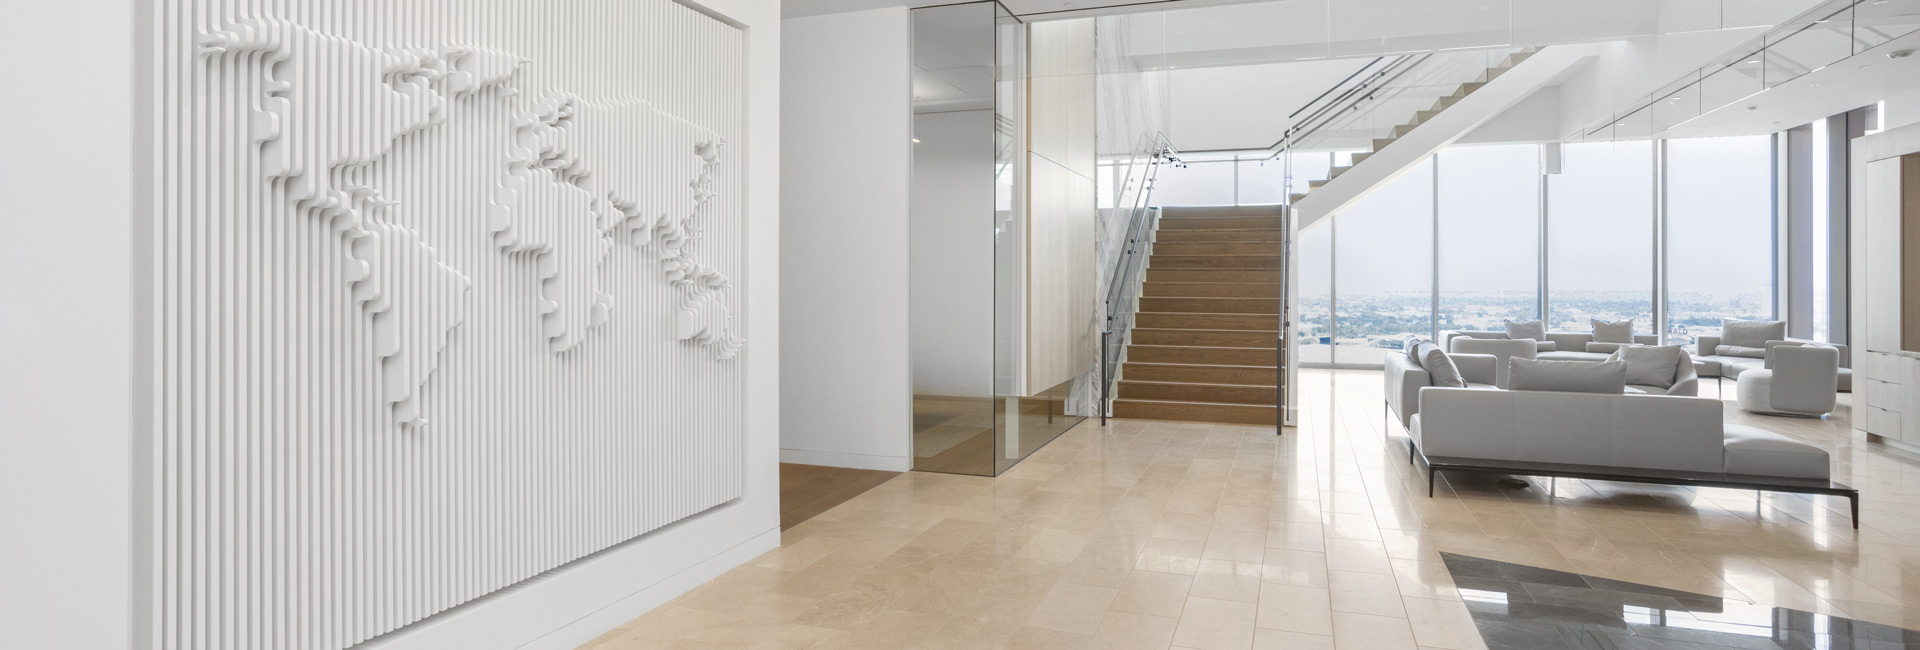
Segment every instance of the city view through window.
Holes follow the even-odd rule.
[[[1545,226],[1547,323],[1549,331],[1590,332],[1590,320],[1634,320],[1636,334],[1654,334],[1655,145],[1648,141],[1563,144],[1563,173],[1543,175],[1540,145],[1463,146],[1447,149],[1338,214],[1307,227],[1299,234],[1298,337],[1300,358],[1305,364],[1378,365],[1410,335],[1430,336],[1445,330],[1501,330],[1505,320],[1526,321],[1541,318],[1541,228]],[[1772,155],[1768,136],[1669,140],[1667,146],[1667,297],[1666,342],[1691,346],[1699,336],[1718,335],[1722,318],[1767,319],[1773,316]],[[1203,189],[1183,187],[1178,177],[1160,179],[1173,198],[1191,200],[1207,196]],[[1234,204],[1231,194],[1208,203]]]

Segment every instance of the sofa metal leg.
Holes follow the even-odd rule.
[[[1437,472],[1433,467],[1429,466],[1428,470],[1429,484],[1429,498],[1434,497],[1435,481]]]
[[[1848,496],[1850,505],[1851,517],[1853,528],[1857,530],[1860,526],[1859,515],[1859,509],[1858,494],[1856,493]]]

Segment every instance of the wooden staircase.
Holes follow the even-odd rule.
[[[1113,408],[1114,417],[1274,425],[1278,378],[1275,344],[1279,334],[1279,287],[1285,230],[1280,207],[1253,206],[1208,208],[1163,207]]]
[[[1424,123],[1432,119],[1451,106],[1538,52],[1539,48],[1525,48],[1508,56],[1497,65],[1489,69],[1478,78],[1459,86],[1449,95],[1438,99],[1426,110],[1417,111],[1409,122],[1395,126],[1391,131],[1389,137],[1373,139],[1371,151],[1353,154],[1350,165],[1331,167],[1328,178],[1308,181],[1308,192],[1295,193],[1290,196],[1290,203],[1297,203],[1311,192],[1320,188],[1360,163],[1368,157],[1380,151]]]

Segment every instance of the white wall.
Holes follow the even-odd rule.
[[[1025,222],[1028,243],[1026,276],[1027,332],[1025,394],[1038,394],[1070,380],[1083,379],[1096,362],[1097,229],[1096,192],[1097,113],[1095,19],[1085,18],[1032,24],[1029,28],[1030,59],[1029,98],[1028,207]]]
[[[914,394],[987,398],[993,395],[995,246],[994,171],[993,109],[915,114],[910,235],[911,329]]]
[[[901,471],[909,469],[911,428],[908,291],[908,196],[910,160],[910,15],[904,7],[790,19],[783,23],[782,203],[783,350],[781,458],[789,462]]]
[[[142,154],[153,146],[135,128],[154,121],[153,96],[142,93],[156,59],[141,35],[160,32],[149,23],[160,4],[85,1],[20,7],[0,31],[0,51],[17,64],[63,51],[59,65],[11,65],[0,68],[0,84],[45,100],[9,102],[0,109],[0,218],[11,228],[0,240],[0,268],[16,280],[0,284],[0,359],[0,413],[6,414],[0,454],[0,518],[14,534],[0,536],[0,647],[153,648],[149,577],[157,571],[147,526],[155,512],[151,450],[140,445],[156,430],[147,391],[162,386],[189,392],[197,388],[151,376],[156,337],[149,306],[160,286],[147,256],[155,213],[142,180],[159,171]],[[367,644],[387,648],[572,648],[778,544],[779,280],[779,6],[770,0],[711,0],[701,7],[740,25],[747,33],[745,136],[728,144],[746,184],[741,256],[754,261],[733,283],[744,306],[735,312],[749,346],[739,412],[746,422],[745,491],[741,498],[477,599]],[[244,566],[227,580],[258,578]],[[646,307],[629,304],[624,316],[641,317]],[[305,619],[315,629],[329,621]]]
[[[81,0],[12,6],[0,32],[0,82],[10,97],[0,108],[0,274],[0,407],[0,555],[0,648],[126,648],[135,631],[128,612],[136,589],[132,581],[134,424],[136,271],[133,106],[135,96],[136,2]]]

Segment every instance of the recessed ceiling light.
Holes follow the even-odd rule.
[[[1755,106],[1749,106],[1745,108],[1748,111],[1757,111],[1759,107]]]
[[[1756,64],[1760,63],[1760,59],[1752,59],[1754,60],[1749,60],[1743,63],[1748,64]]]
[[[918,143],[921,141],[917,138],[913,138],[912,141],[914,143]]]

